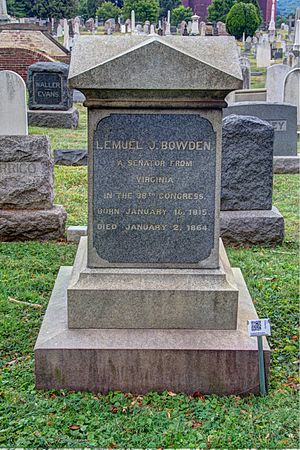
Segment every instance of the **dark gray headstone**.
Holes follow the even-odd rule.
[[[69,65],[59,62],[55,63],[49,62],[39,62],[30,66],[28,70],[28,78],[27,82],[29,94],[28,107],[32,110],[69,110],[73,104],[73,91],[68,88],[67,82],[69,69]]]
[[[225,117],[232,114],[254,116],[267,121],[274,127],[274,156],[293,156],[297,155],[297,109],[295,106],[285,103],[257,102],[240,102],[233,104],[223,110],[223,116]]]
[[[273,157],[273,146],[274,132],[273,128],[270,124],[255,117],[245,116],[230,115],[223,120],[222,137],[222,160],[221,183],[221,210],[270,210],[272,206]]]
[[[94,133],[93,166],[93,245],[99,257],[111,263],[197,263],[209,257],[214,245],[215,217],[215,184],[216,150],[215,133],[210,122],[196,114],[113,114],[100,120]]]

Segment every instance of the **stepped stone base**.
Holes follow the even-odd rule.
[[[261,245],[270,246],[279,245],[283,242],[284,236],[284,219],[276,207],[273,206],[271,210],[255,210],[225,211],[221,211],[220,216],[220,236],[225,244],[244,245]]]
[[[11,241],[18,240],[22,241],[29,240],[47,240],[58,239],[64,237],[65,227],[65,223],[67,218],[67,214],[63,206],[59,205],[54,205],[51,209],[41,210],[31,210],[27,209],[19,210],[5,209],[0,209],[0,241]]]
[[[78,127],[79,121],[79,111],[73,107],[66,111],[38,110],[28,110],[28,121],[29,125],[34,126],[54,128],[64,128],[73,129]]]
[[[72,267],[61,267],[35,347],[35,363],[36,385],[37,389],[63,389],[98,392],[107,392],[111,390],[118,390],[140,394],[148,392],[169,390],[191,394],[197,390],[205,394],[217,394],[221,395],[259,393],[259,384],[257,344],[256,338],[249,338],[247,332],[247,320],[257,318],[256,313],[242,275],[239,269],[233,269],[234,278],[239,290],[239,308],[237,330],[226,330],[126,329],[67,329],[67,288],[71,277]],[[267,374],[269,369],[270,348],[264,338],[264,351]]]

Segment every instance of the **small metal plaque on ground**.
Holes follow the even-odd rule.
[[[196,114],[122,114],[114,113],[99,121],[94,132],[93,157],[93,222],[93,245],[98,256],[109,263],[145,263],[196,264],[209,257],[214,246],[215,216],[215,200],[216,142],[215,133],[209,120]]]

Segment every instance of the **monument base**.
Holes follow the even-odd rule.
[[[244,245],[261,245],[270,246],[279,245],[283,242],[284,236],[284,219],[276,207],[273,206],[271,210],[251,210],[229,211],[221,211],[220,216],[220,235],[225,244]]]
[[[78,127],[79,121],[79,111],[73,107],[66,111],[40,110],[28,110],[28,122],[30,126],[34,126],[56,128],[64,128],[73,129]]]
[[[59,205],[54,205],[51,209],[39,210],[25,209],[21,210],[13,209],[0,209],[0,241],[10,241],[19,240],[23,241],[28,240],[49,240],[62,238],[64,236],[65,228],[65,223],[67,218],[67,214],[63,206]]]
[[[247,336],[247,320],[258,318],[240,269],[233,269],[234,277],[239,290],[239,306],[237,330],[218,330],[116,329],[68,329],[67,320],[67,288],[70,282],[72,267],[61,267],[51,297],[35,347],[35,369],[37,389],[62,389],[99,392],[105,393],[111,390],[118,390],[140,394],[152,391],[160,392],[167,390],[191,394],[198,390],[204,394],[216,394],[221,395],[259,393],[259,385],[257,340]],[[269,369],[270,349],[264,337],[264,352],[267,375]]]
[[[73,268],[72,278],[68,287],[68,328],[83,329],[91,328],[156,329],[209,329],[213,330],[236,329],[238,301],[238,292],[234,279],[231,267],[221,240],[220,241],[220,269],[136,268],[87,268],[87,238],[83,237],[80,242]]]
[[[299,174],[300,170],[300,156],[274,156],[273,163],[273,172],[276,174]]]

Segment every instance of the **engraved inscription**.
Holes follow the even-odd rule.
[[[3,180],[5,178],[15,176],[22,177],[26,176],[27,177],[32,177],[36,176],[41,169],[41,163],[33,162],[0,162],[0,180]]]
[[[276,133],[277,132],[282,132],[287,130],[287,121],[285,120],[268,120],[268,121],[273,127]]]
[[[59,105],[62,101],[62,82],[61,75],[56,73],[35,73],[33,77],[33,100],[36,105]]]
[[[215,216],[216,137],[211,122],[197,114],[112,114],[98,122],[94,133],[93,158],[93,245],[100,258],[111,263],[146,263],[195,264],[208,258],[214,246]]]

